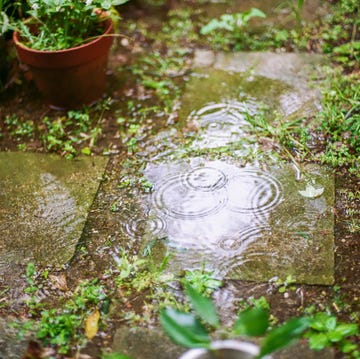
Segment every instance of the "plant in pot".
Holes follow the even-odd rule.
[[[0,91],[6,87],[7,82],[11,68],[12,59],[13,55],[9,50],[8,41],[11,37],[11,19],[15,17],[20,18],[25,5],[23,0],[16,1],[8,0],[0,0]]]
[[[8,70],[8,63],[7,59],[8,57],[6,49],[6,44],[4,35],[8,29],[8,17],[5,11],[3,11],[3,4],[1,0],[0,3],[0,55],[0,90],[3,88],[5,79],[6,79]]]
[[[291,319],[280,326],[269,330],[269,312],[260,308],[251,308],[240,313],[231,330],[221,328],[221,324],[214,305],[210,298],[204,296],[197,291],[192,286],[186,285],[186,293],[189,298],[195,314],[182,312],[172,308],[165,308],[160,314],[160,322],[164,330],[173,341],[177,344],[191,349],[184,353],[180,359],[220,359],[218,358],[237,359],[269,358],[270,354],[291,344],[301,337],[310,324],[310,319],[306,317],[295,318]],[[263,337],[259,346],[247,341],[230,339],[212,340],[209,333],[209,328],[216,329],[218,334],[226,338],[245,337]]]
[[[52,107],[65,109],[76,108],[84,104],[91,104],[101,97],[105,90],[107,61],[114,34],[114,23],[118,17],[115,7],[129,0],[29,0],[28,19],[13,24],[14,30],[13,39],[17,52],[19,60],[29,67],[36,85],[45,99]]]

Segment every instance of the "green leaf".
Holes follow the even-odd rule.
[[[329,343],[328,337],[323,333],[318,333],[314,334],[311,334],[310,338],[309,339],[309,345],[310,349],[315,350],[320,350],[325,348]]]
[[[216,309],[211,299],[202,295],[190,285],[186,285],[185,289],[188,296],[195,311],[203,321],[209,324],[214,327],[219,327],[219,318],[217,314]]]
[[[341,346],[341,351],[344,353],[350,353],[358,348],[357,344],[349,342],[350,341],[344,341]]]
[[[337,318],[333,316],[331,316],[327,319],[326,324],[326,329],[329,330],[334,330],[336,328],[337,322]]]
[[[329,315],[323,312],[318,312],[312,319],[310,325],[311,328],[318,331],[325,331],[325,332],[329,330],[335,329],[336,325],[336,317],[329,316]]]
[[[343,337],[340,332],[335,331],[337,330],[334,330],[330,331],[326,334],[329,340],[330,341],[334,343],[341,341],[343,338]]]
[[[160,322],[165,332],[176,344],[186,347],[190,348],[201,347],[208,348],[210,344],[210,338],[206,330],[197,318],[190,314],[182,312],[176,310],[171,308],[167,308],[160,312]]]
[[[302,9],[304,4],[304,0],[298,0],[297,6],[299,10],[300,9],[301,10]]]
[[[235,334],[240,335],[259,336],[264,334],[268,328],[269,324],[269,315],[268,311],[266,311],[260,308],[251,308],[240,313],[238,320],[235,322],[233,330]]]
[[[266,18],[266,14],[260,10],[256,8],[251,8],[249,11],[242,13],[243,17],[243,24],[246,25],[249,21],[251,18],[256,17]]]
[[[302,317],[289,320],[281,326],[272,330],[265,338],[261,345],[260,356],[261,357],[271,353],[277,350],[285,347],[291,344],[302,335],[302,334],[309,326],[309,319],[306,317]]]
[[[357,335],[359,333],[359,329],[357,324],[351,324],[341,323],[343,324],[339,324],[335,329],[334,332],[341,336],[341,338],[345,338],[345,337],[353,335]]]
[[[91,149],[89,147],[85,147],[81,149],[81,153],[85,155],[91,155]]]

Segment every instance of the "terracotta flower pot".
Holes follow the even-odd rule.
[[[97,37],[92,41],[82,45],[68,49],[55,51],[41,51],[32,49],[27,47],[21,42],[21,38],[19,32],[14,32],[13,39],[17,52],[19,60],[28,66],[33,76],[35,84],[43,96],[45,100],[51,107],[63,109],[79,108],[84,104],[90,104],[94,102],[102,96],[105,90],[106,84],[106,69],[109,51],[114,37],[110,36],[114,33],[112,19],[107,19],[105,23],[105,29],[104,34]]]
[[[201,348],[191,349],[184,353],[179,359],[244,359],[254,359],[259,353],[259,347],[251,343],[246,342],[242,342],[234,340],[225,340],[223,341],[216,341],[211,344],[211,349],[209,350]],[[266,359],[272,359],[267,356]]]

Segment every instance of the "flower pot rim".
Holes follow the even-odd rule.
[[[28,52],[35,54],[52,54],[54,53],[59,54],[63,54],[67,53],[71,51],[72,52],[77,50],[81,50],[90,46],[97,42],[101,41],[104,37],[111,36],[114,31],[113,22],[110,17],[105,19],[104,21],[106,25],[105,27],[105,31],[99,35],[95,36],[93,40],[90,41],[83,44],[72,47],[66,49],[56,50],[37,50],[27,46],[20,40],[20,34],[17,30],[13,32],[13,40],[16,47],[19,47]]]
[[[239,340],[230,339],[228,340],[219,340],[211,342],[210,347],[208,348],[197,348],[191,349],[183,353],[179,359],[196,359],[209,352],[209,350],[220,350],[224,349],[238,351],[236,352],[252,355],[255,357],[259,354],[260,351],[259,346],[253,343]],[[267,359],[269,359],[272,357],[266,356]]]
[[[232,349],[246,352],[250,354],[257,355],[259,354],[259,348],[256,344],[249,342],[231,339],[227,340],[223,340],[215,341],[210,344],[210,349],[216,350],[223,349]]]

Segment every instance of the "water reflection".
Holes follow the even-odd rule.
[[[254,99],[248,98],[242,102],[240,101],[225,101],[218,103],[211,103],[207,104],[199,110],[191,112],[191,113],[187,121],[195,123],[202,128],[202,138],[195,141],[194,146],[199,147],[213,148],[223,146],[235,141],[239,140],[239,136],[244,133],[244,127],[249,126],[245,119],[245,114],[254,114],[258,111],[259,107]]]
[[[129,228],[143,228],[140,232],[145,239],[166,238],[166,246],[172,253],[171,266],[173,270],[203,268],[216,271],[217,275],[255,280],[266,279],[283,272],[308,275],[318,278],[331,264],[327,266],[320,256],[314,257],[314,253],[319,247],[314,240],[318,228],[323,228],[329,219],[329,204],[324,196],[311,200],[303,198],[297,190],[304,184],[295,180],[295,173],[291,166],[269,168],[241,167],[234,163],[219,161],[207,161],[194,158],[187,161],[173,163],[149,164],[145,172],[146,177],[154,184],[155,191],[145,198],[147,208],[151,208],[153,219],[146,216],[139,222],[127,224]],[[310,265],[317,268],[317,273],[308,273]],[[154,217],[159,225],[152,222]],[[328,250],[323,246],[323,254]],[[324,238],[332,238],[326,234]],[[312,264],[315,257],[317,263]]]
[[[211,187],[218,184],[217,177],[215,183],[211,184],[211,179],[204,180],[194,177],[192,173],[184,173],[186,174],[170,177],[158,185],[153,200],[155,208],[163,214],[174,218],[185,219],[195,219],[211,215],[220,211],[225,205],[227,200],[226,191],[218,190],[211,191]],[[190,176],[191,182],[187,181]]]
[[[281,201],[282,196],[280,183],[273,177],[269,174],[256,169],[243,169],[238,171],[237,175],[233,176],[229,182],[228,190],[231,194],[229,200],[229,206],[232,211],[243,213],[251,213],[249,214],[261,213],[264,215],[275,208]]]

